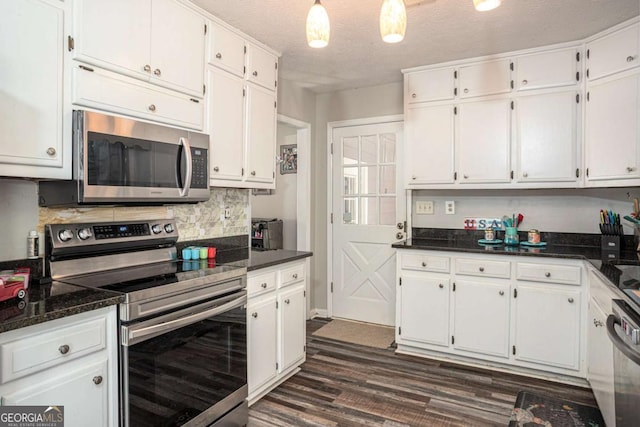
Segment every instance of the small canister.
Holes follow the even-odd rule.
[[[540,234],[538,230],[536,229],[532,229],[528,231],[528,242],[534,244],[540,243]]]
[[[199,257],[201,260],[206,259],[207,259],[208,255],[208,248],[206,247],[200,247],[199,250]]]
[[[194,260],[198,260],[200,256],[200,248],[198,247],[191,247],[191,259]]]
[[[484,230],[485,240],[489,241],[493,241],[495,238],[495,234],[493,229],[492,228],[488,228]]]

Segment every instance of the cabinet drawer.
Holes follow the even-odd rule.
[[[425,271],[447,273],[450,271],[450,261],[448,257],[414,254],[402,254],[402,269]]]
[[[273,290],[276,288],[276,271],[272,271],[270,272],[261,274],[254,276],[248,277],[247,282],[247,292],[248,296],[253,296],[261,293]]]
[[[510,278],[510,261],[500,261],[477,259],[463,259],[455,259],[455,274],[466,275],[483,277]]]
[[[282,287],[298,282],[305,280],[305,264],[299,264],[294,266],[281,270],[281,287]]]
[[[516,276],[517,280],[537,281],[542,282],[576,285],[580,285],[581,281],[581,269],[579,266],[557,265],[534,263],[526,263],[518,262],[516,265]]]
[[[0,384],[40,371],[106,348],[106,320],[103,318],[58,328],[46,332],[34,334],[0,345]]]

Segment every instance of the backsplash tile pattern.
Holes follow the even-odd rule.
[[[121,221],[144,219],[154,219],[175,218],[180,236],[180,241],[211,238],[249,234],[250,226],[250,208],[249,203],[250,189],[211,188],[211,196],[208,201],[195,204],[137,207],[100,207],[78,208],[39,208],[39,217],[38,232],[42,235],[45,224],[78,222]],[[231,215],[228,219],[223,219],[225,207],[230,209]]]

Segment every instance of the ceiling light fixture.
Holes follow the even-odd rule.
[[[397,43],[403,40],[405,35],[407,18],[405,6],[403,0],[384,0],[380,14],[380,33],[384,42],[391,43]]]
[[[501,5],[501,0],[473,0],[474,5],[476,10],[479,11],[488,11],[496,8]]]
[[[321,5],[320,0],[315,0],[314,4],[309,11],[306,24],[306,33],[308,45],[313,48],[322,48],[327,46],[330,38],[330,27],[329,18],[325,8]]]

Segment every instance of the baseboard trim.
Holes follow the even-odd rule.
[[[328,317],[328,312],[326,309],[322,309],[314,308],[316,309],[312,309],[310,314],[311,316],[310,318],[312,319],[317,317],[326,318]]]

